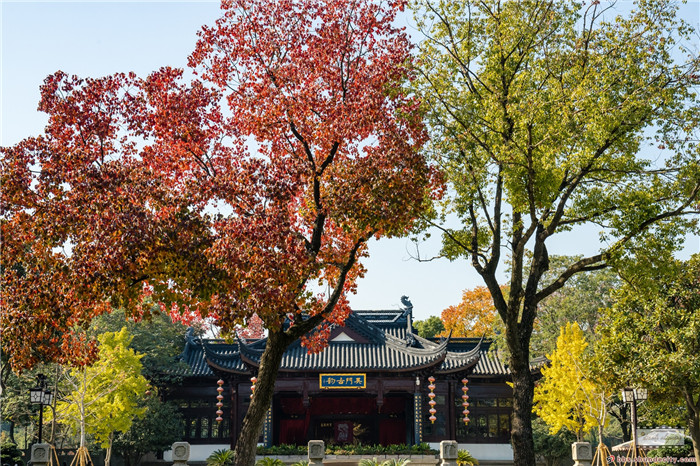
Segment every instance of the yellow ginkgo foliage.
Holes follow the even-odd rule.
[[[584,352],[588,344],[578,324],[570,322],[561,328],[555,351],[549,357],[551,364],[542,369],[542,379],[535,389],[533,410],[550,428],[552,435],[564,427],[577,435],[578,441],[582,439],[583,435],[601,424],[600,413],[605,411],[605,400],[604,391],[593,381],[588,378],[584,369]]]
[[[62,400],[58,402],[56,412],[60,422],[71,426],[75,432],[80,434],[80,448],[86,448],[86,434],[91,434],[106,450],[105,465],[109,466],[113,441],[116,433],[128,431],[134,419],[142,415],[144,410],[138,406],[148,386],[148,382],[141,374],[142,367],[141,360],[142,356],[129,347],[132,337],[125,326],[118,332],[107,332],[99,335],[99,359],[91,366],[71,369],[64,379],[68,389]]]

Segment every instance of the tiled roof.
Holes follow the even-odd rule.
[[[407,319],[400,320],[400,312],[392,315],[384,311],[375,316],[365,312],[352,313],[345,321],[345,327],[367,338],[368,342],[364,343],[343,341],[331,341],[323,351],[312,355],[297,341],[288,348],[283,357],[280,372],[343,370],[350,371],[396,371],[401,372],[415,370],[439,365],[447,356],[447,341],[440,343],[432,343],[427,347],[416,345],[414,336],[406,331]],[[259,343],[251,345],[239,342],[241,359],[252,366],[258,366],[264,348]],[[217,359],[209,359],[215,364],[220,365],[224,362]],[[404,328],[403,332],[399,331],[400,326]],[[390,329],[381,328],[385,326]]]
[[[298,340],[286,350],[281,363],[280,372],[351,371],[388,372],[410,372],[433,367],[436,374],[443,373],[470,372],[474,375],[493,376],[509,375],[509,371],[499,360],[497,356],[488,352],[490,341],[460,338],[424,339],[409,330],[410,310],[396,311],[355,311],[345,321],[345,329],[363,337],[367,341],[331,341],[323,351],[310,355]],[[266,339],[244,342],[226,343],[220,340],[197,339],[189,332],[186,346],[181,358],[189,367],[189,371],[183,371],[178,375],[198,377],[215,375],[213,370],[249,375],[251,368],[257,367],[266,343]]]
[[[482,353],[477,346],[472,354],[468,355],[462,353],[448,352],[447,356],[436,373],[449,373],[466,370],[471,367],[480,360]]]
[[[493,354],[486,351],[481,351],[480,358],[475,367],[474,374],[494,376],[495,375],[503,375],[510,374],[509,369],[505,366],[502,363],[496,354]]]
[[[232,372],[244,374],[248,373],[248,369],[242,360],[241,355],[241,348],[240,344],[212,344],[212,342],[204,340],[201,344],[203,349],[205,362],[212,367],[228,372]]]

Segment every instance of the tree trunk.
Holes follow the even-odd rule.
[[[11,420],[7,422],[9,422],[9,434],[8,436],[10,441],[16,445],[17,443],[15,439],[14,432],[15,434],[15,422]]]
[[[234,450],[235,455],[234,462],[235,466],[254,466],[257,442],[263,428],[265,417],[273,399],[275,383],[284,353],[289,345],[318,326],[333,310],[342,294],[348,273],[354,265],[361,246],[366,243],[367,239],[363,237],[356,240],[354,245],[345,264],[340,269],[335,286],[323,311],[306,319],[298,314],[295,319],[294,324],[285,331],[282,325],[276,329],[270,329],[258,372],[255,393],[244,419]],[[325,215],[319,214],[314,231],[312,245],[315,244],[314,256],[319,252]],[[369,233],[367,237],[371,237],[374,233]],[[304,281],[299,289],[303,289]]]
[[[87,384],[87,369],[83,367],[82,371],[83,381],[81,390],[80,395],[79,410],[80,416],[79,422],[80,428],[80,443],[79,447],[82,448],[87,446],[86,437],[86,416],[85,395]]]
[[[80,426],[80,440],[79,447],[84,447],[87,445],[86,438],[86,419],[85,408],[82,404],[80,407],[80,418],[79,422]]]
[[[243,421],[242,427],[235,448],[235,466],[254,466],[258,439],[262,431],[265,417],[273,398],[275,383],[283,354],[290,343],[288,338],[280,331],[275,332],[270,331],[259,369],[255,392],[248,410]]]
[[[697,405],[694,406],[692,394],[687,392],[685,394],[688,412],[688,427],[692,441],[694,454],[696,462],[696,464],[700,464],[700,409],[700,405],[700,398],[698,401]]]
[[[109,434],[108,444],[105,455],[104,466],[110,466],[111,460],[112,448],[114,436],[114,432],[113,432]]]
[[[513,416],[511,437],[514,459],[514,466],[534,466],[536,462],[534,450],[534,446],[532,426],[532,412],[534,389],[534,381],[529,368],[529,362],[516,361],[515,356],[511,355],[511,370],[514,387],[513,388]]]
[[[618,420],[622,433],[622,441],[627,442],[631,440],[631,424],[627,414],[627,406],[625,402],[621,404],[616,404],[615,406],[618,410],[617,414],[612,408],[609,410],[609,414],[613,417]]]
[[[56,407],[58,400],[59,387],[58,384],[60,377],[61,365],[57,363],[55,365],[55,373],[53,391],[55,395],[53,398],[52,407],[52,413],[51,428],[50,441],[49,443],[55,446],[56,438],[57,425],[56,412]]]

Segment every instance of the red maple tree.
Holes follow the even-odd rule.
[[[55,326],[54,337],[64,340],[74,327],[112,306],[125,306],[137,315],[147,312],[143,302],[159,302],[203,315],[214,315],[222,329],[230,332],[257,314],[269,334],[259,371],[257,387],[236,446],[236,464],[252,464],[264,417],[271,400],[279,364],[286,347],[300,337],[310,351],[321,351],[331,324],[341,324],[350,312],[346,295],[354,291],[369,238],[406,234],[439,190],[439,179],[419,151],[426,138],[417,101],[404,86],[412,75],[409,39],[392,24],[405,1],[375,2],[367,0],[237,0],[222,2],[223,15],[213,27],[205,27],[189,63],[200,78],[186,85],[181,71],[165,68],[142,80],[127,74],[85,81],[57,72],[43,86],[42,110],[51,116],[45,135],[4,150],[2,214],[3,237],[13,232],[3,255],[3,303],[11,312],[2,318],[3,337],[18,368],[33,363],[10,341],[29,314]],[[42,357],[57,357],[46,340],[36,347]],[[63,274],[58,291],[46,269]],[[34,287],[44,292],[27,302],[26,292]],[[29,327],[25,333],[32,338],[39,332]]]
[[[185,307],[189,305],[195,293],[182,293],[184,287],[204,281],[211,269],[203,252],[210,244],[209,225],[191,211],[186,199],[156,178],[139,153],[140,131],[133,117],[139,82],[133,75],[118,74],[104,78],[84,80],[58,72],[46,78],[41,90],[40,109],[49,115],[49,122],[42,136],[27,139],[12,147],[2,149],[0,213],[3,242],[0,302],[3,310],[0,320],[4,352],[15,371],[30,367],[40,361],[79,365],[89,363],[96,356],[95,343],[79,336],[94,316],[123,306],[136,318],[147,315],[151,307],[144,293],[145,279],[159,284],[159,299]]]
[[[238,338],[242,339],[246,339],[255,340],[263,338],[265,334],[264,331],[263,321],[257,315],[253,315],[247,320],[246,325],[236,330]]]
[[[405,92],[402,86],[411,75],[409,39],[391,24],[404,2],[383,4],[366,1],[225,1],[223,16],[213,27],[205,28],[189,63],[219,92],[229,108],[223,127],[232,130],[226,136],[245,139],[237,148],[236,168],[220,178],[221,187],[213,198],[234,212],[214,224],[220,234],[211,250],[213,259],[224,265],[230,279],[224,293],[213,296],[220,323],[225,329],[256,312],[269,332],[254,396],[235,449],[238,464],[252,464],[264,416],[272,398],[277,371],[285,348],[300,336],[311,352],[321,350],[331,324],[341,324],[350,311],[345,295],[354,290],[357,277],[363,273],[358,261],[366,252],[366,243],[372,236],[404,234],[425,207],[432,174],[418,150],[426,137],[418,115],[419,103]]]

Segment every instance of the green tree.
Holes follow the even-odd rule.
[[[91,366],[71,369],[66,378],[66,384],[71,390],[57,405],[57,418],[63,423],[69,424],[80,436],[80,449],[86,448],[86,433],[91,433],[106,450],[105,465],[109,466],[115,432],[122,432],[129,429],[134,419],[143,414],[143,409],[139,407],[138,402],[143,397],[148,385],[147,381],[141,374],[141,356],[128,347],[132,338],[125,327],[118,332],[107,332],[99,335],[99,353],[97,361]]]
[[[9,429],[8,434],[10,443],[17,444],[15,437],[15,430],[17,426],[26,426],[30,424],[32,413],[37,408],[30,403],[28,394],[30,388],[36,386],[36,374],[42,371],[38,368],[18,374],[14,372],[10,369],[9,364],[3,365],[2,376],[2,383],[0,409],[0,417],[3,423],[7,423]]]
[[[419,320],[414,322],[414,326],[418,333],[418,335],[424,338],[432,338],[445,330],[444,324],[440,318],[436,316],[431,316],[425,320]]]
[[[2,465],[23,465],[22,453],[19,449],[14,441],[2,439],[2,442],[0,444],[0,458]]]
[[[58,390],[56,383],[60,369],[58,365],[50,365],[40,364],[30,369],[24,370],[19,373],[11,369],[9,362],[2,366],[2,387],[0,391],[0,418],[8,427],[8,435],[11,442],[20,445],[19,439],[15,438],[16,428],[24,428],[26,433],[26,429],[31,429],[32,433],[31,438],[24,437],[25,443],[21,448],[29,448],[29,443],[33,443],[35,438],[38,434],[39,406],[30,402],[29,395],[29,389],[36,386],[39,382],[37,377],[46,375],[45,379],[45,388],[50,390],[55,394]],[[56,427],[55,422],[48,423],[49,419],[44,418],[42,440],[49,443],[54,443],[56,436]]]
[[[667,407],[669,403],[684,403],[688,429],[693,442],[694,456],[700,460],[700,256],[695,254],[688,262],[673,261],[670,275],[659,277],[649,277],[640,283],[629,282],[621,290],[614,305],[604,316],[601,339],[596,348],[601,367],[600,371],[616,381],[618,389],[623,383],[645,387],[651,390],[650,402],[659,397]]]
[[[533,355],[544,355],[552,352],[561,327],[568,322],[577,322],[590,344],[597,338],[597,328],[602,309],[610,307],[613,301],[612,292],[621,286],[621,282],[616,272],[610,268],[573,275],[567,283],[567,286],[559,289],[539,304],[531,341],[531,350]],[[580,260],[583,256],[550,256],[550,269],[544,274],[545,279],[553,279],[560,276],[570,265]]]
[[[535,454],[545,462],[546,466],[553,466],[563,460],[569,460],[571,453],[571,445],[576,439],[575,435],[571,432],[565,429],[560,430],[553,434],[550,431],[550,429],[544,421],[537,417],[533,422],[533,431]]]
[[[443,231],[443,256],[452,259],[466,257],[487,285],[504,330],[514,388],[513,449],[516,466],[534,465],[531,415],[534,380],[530,370],[530,343],[539,305],[579,273],[604,268],[615,260],[622,266],[642,265],[663,268],[698,212],[698,146],[699,110],[695,87],[700,76],[698,56],[677,63],[674,52],[694,35],[691,27],[677,19],[672,1],[640,1],[632,12],[611,22],[604,20],[600,2],[524,2],[444,0],[416,0],[416,22],[427,38],[420,45],[421,75],[415,84],[422,94],[431,135],[432,151],[449,184],[448,212],[460,219],[460,227],[449,228],[438,218],[429,222]],[[600,252],[580,258],[552,279],[543,278],[550,265],[548,250],[552,237],[588,226],[602,229],[605,241]],[[507,293],[497,282],[504,265],[507,270]]]
[[[125,326],[132,339],[129,345],[135,352],[142,355],[142,373],[151,384],[162,387],[179,381],[179,377],[174,375],[173,369],[184,364],[176,359],[182,353],[185,343],[185,333],[188,327],[180,322],[176,322],[167,314],[153,310],[145,317],[139,320],[128,320],[124,309],[119,309],[99,316],[91,323],[91,331],[96,334],[118,331]]]
[[[172,444],[182,438],[184,421],[178,409],[173,403],[161,401],[157,396],[152,395],[143,399],[139,405],[143,410],[142,416],[135,418],[129,429],[116,435],[113,446],[114,453],[123,457],[127,466],[138,465],[145,453],[163,451],[170,448]]]

